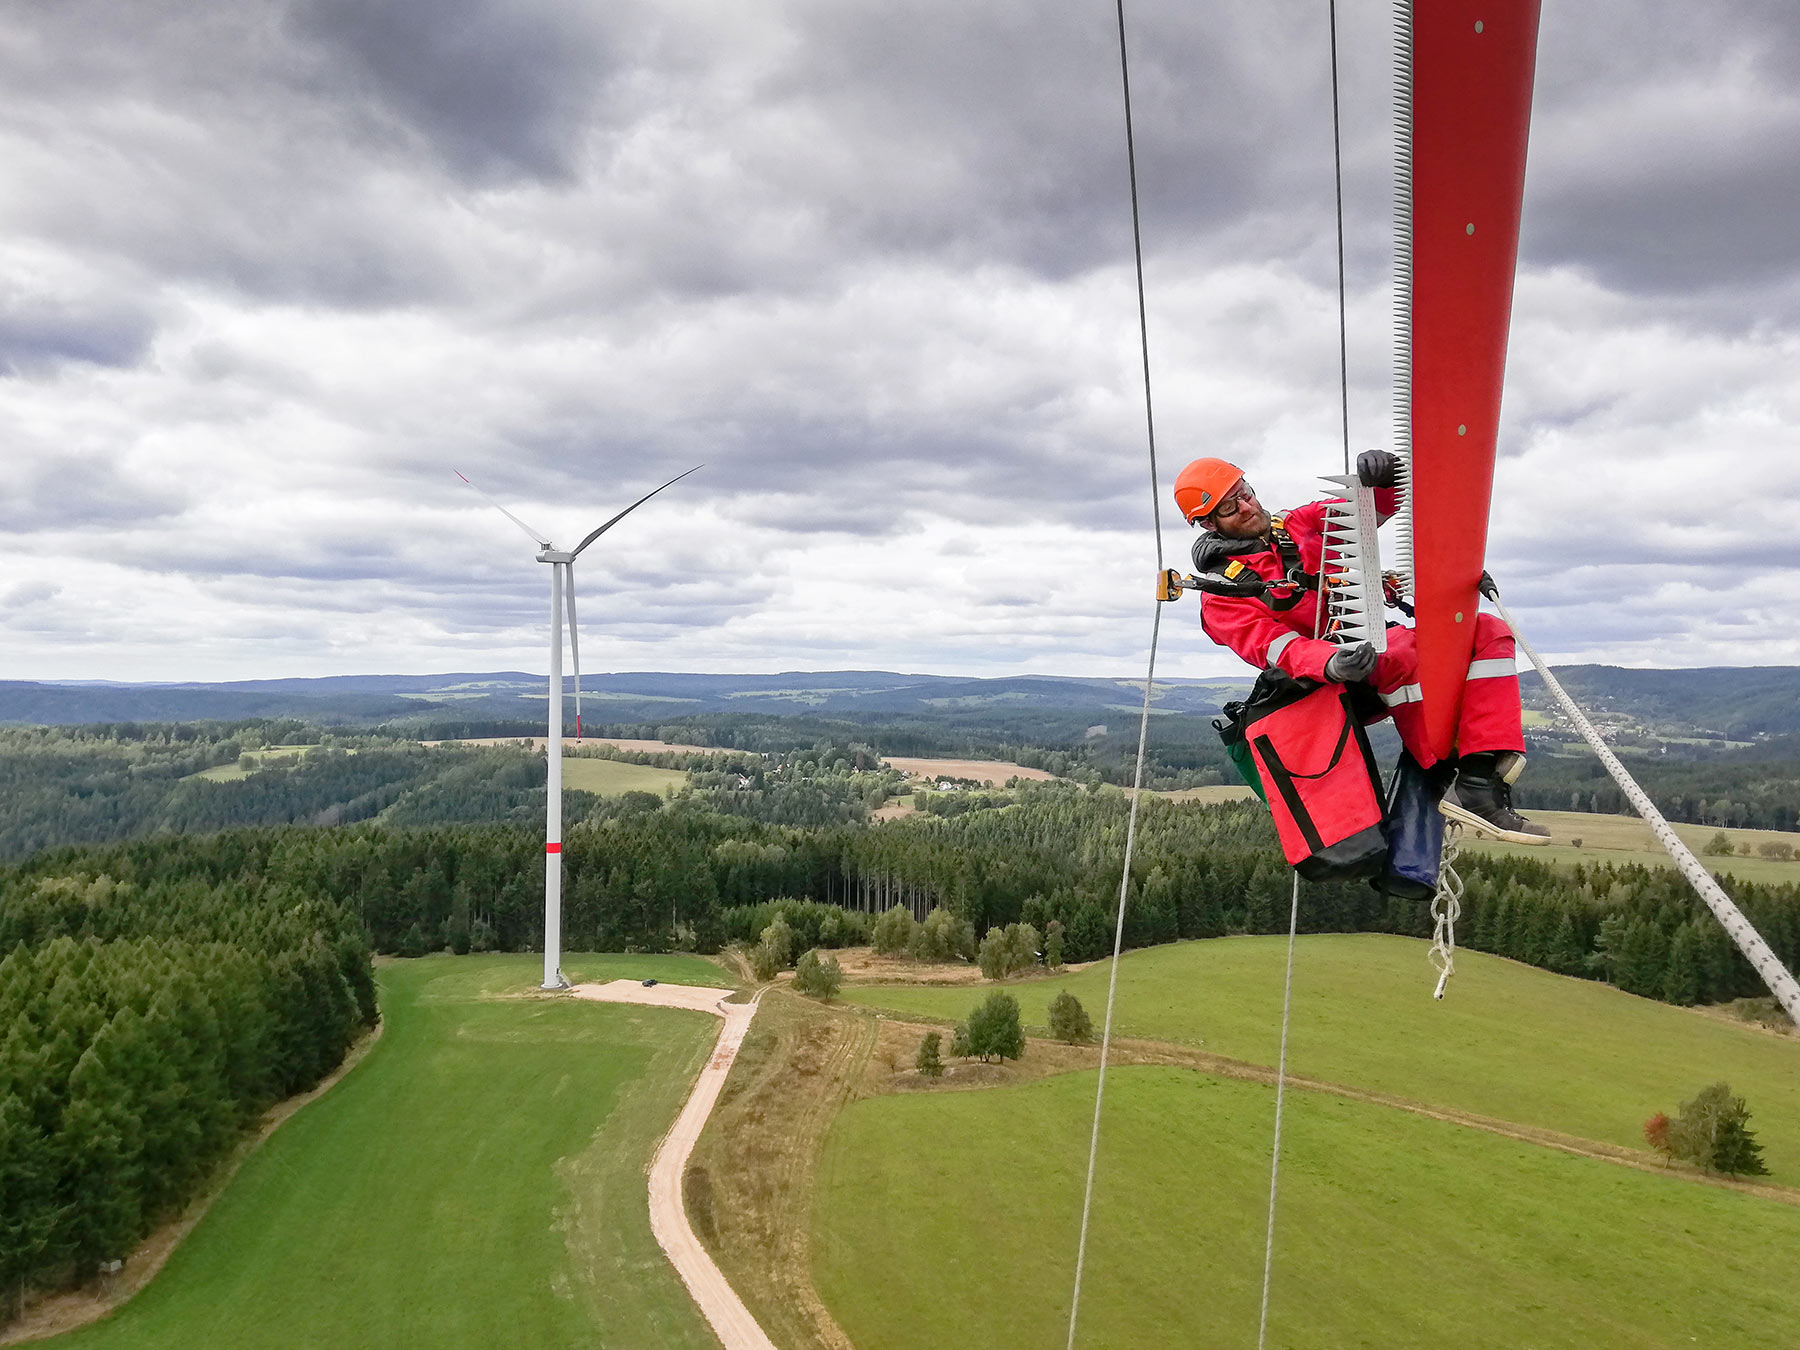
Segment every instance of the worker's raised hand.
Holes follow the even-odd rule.
[[[1381,450],[1368,450],[1359,455],[1356,462],[1358,479],[1365,488],[1392,488],[1396,486],[1399,459],[1394,453]]]
[[[1347,683],[1367,679],[1375,670],[1378,656],[1371,643],[1363,641],[1348,645],[1335,652],[1328,660],[1323,672],[1326,680],[1337,683]]]

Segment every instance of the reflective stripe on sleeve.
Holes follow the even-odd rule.
[[[1275,666],[1280,655],[1288,646],[1300,636],[1297,632],[1289,631],[1283,633],[1271,641],[1268,646],[1265,659],[1268,666]]]
[[[1387,706],[1396,706],[1411,702],[1423,702],[1422,687],[1417,683],[1402,686],[1390,692],[1383,693],[1381,697]]]
[[[1469,666],[1467,678],[1471,680],[1489,678],[1516,676],[1517,666],[1514,658],[1508,657],[1472,661]]]

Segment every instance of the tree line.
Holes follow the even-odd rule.
[[[136,857],[117,851],[112,871],[93,869],[66,855],[58,866],[0,872],[0,1120],[0,1284],[14,1308],[28,1290],[80,1282],[105,1263],[122,1259],[150,1229],[182,1208],[267,1105],[312,1086],[338,1065],[355,1037],[377,1019],[370,953],[360,924],[346,906],[263,874],[254,850],[216,850],[202,867],[159,867],[154,845]]]

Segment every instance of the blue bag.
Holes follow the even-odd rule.
[[[1381,892],[1407,899],[1428,900],[1436,893],[1445,823],[1437,805],[1455,778],[1454,762],[1441,762],[1429,770],[1422,769],[1410,754],[1403,749],[1390,780],[1384,820],[1388,843],[1387,868],[1375,884]]]

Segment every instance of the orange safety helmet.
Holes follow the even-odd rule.
[[[1220,501],[1245,476],[1240,468],[1222,459],[1207,457],[1194,460],[1183,469],[1175,480],[1173,493],[1178,508],[1189,523],[1211,513]]]

